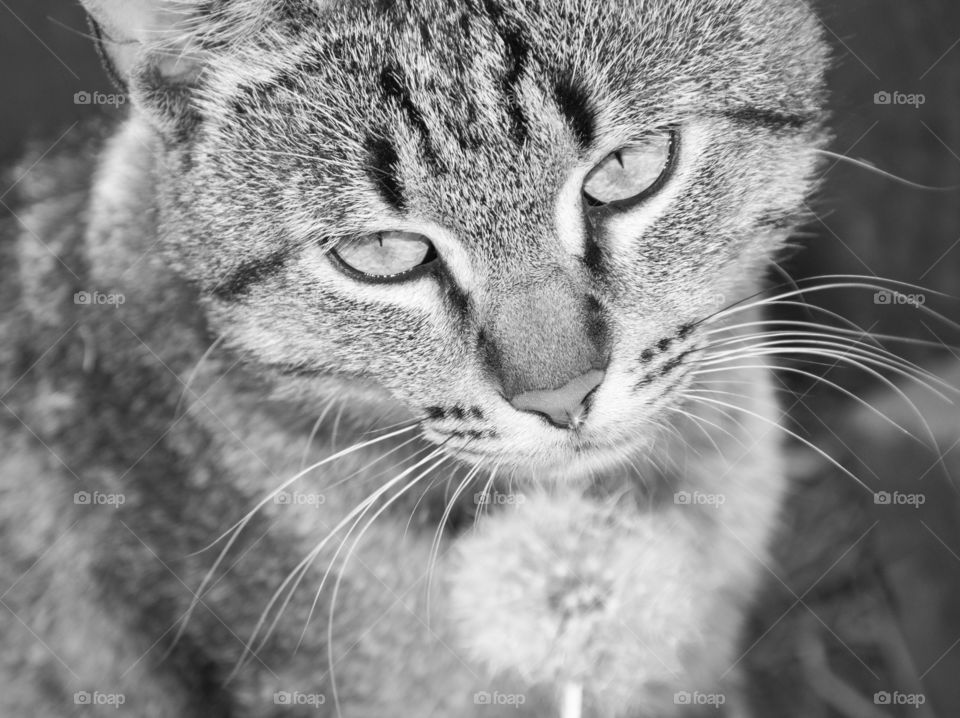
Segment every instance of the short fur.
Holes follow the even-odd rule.
[[[123,693],[125,716],[317,715],[316,707],[278,704],[282,692],[323,696],[322,716],[554,716],[564,685],[582,684],[589,716],[683,715],[676,691],[725,692],[733,716],[739,624],[758,582],[785,486],[774,425],[780,419],[767,371],[754,366],[726,376],[746,412],[735,417],[684,401],[720,306],[750,297],[802,212],[824,136],[822,109],[826,52],[816,20],[801,0],[521,0],[318,2],[307,0],[135,3],[90,0],[89,5],[136,108],[100,152],[92,143],[23,178],[2,236],[2,484],[3,672],[16,678],[0,691],[2,715],[86,715],[74,692]],[[609,152],[665,126],[679,133],[678,170],[661,192],[621,223],[592,228],[577,207],[583,176]],[[418,231],[434,239],[445,269],[400,287],[357,283],[333,268],[327,252],[341,240],[384,228]],[[557,387],[598,360],[606,350],[610,363],[583,427],[567,432],[511,407],[501,391]],[[322,548],[282,613],[268,603],[300,561],[374,490],[390,486],[338,553],[350,521]],[[284,490],[323,495],[322,505],[263,503],[215,565],[225,540],[201,552],[299,471],[353,445],[395,433],[306,474]],[[75,305],[79,291],[123,294],[120,307]],[[78,490],[125,497],[122,506],[77,504]],[[521,706],[477,703],[481,690],[525,697]],[[676,503],[679,494],[724,496],[721,506]],[[480,512],[472,498],[487,489],[506,504]],[[427,577],[439,529],[436,571]]]

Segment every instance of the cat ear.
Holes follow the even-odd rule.
[[[196,84],[207,55],[201,44],[204,33],[205,15],[210,13],[210,0],[81,0],[90,17],[93,31],[98,40],[99,50],[112,77],[131,97],[133,103],[153,116],[162,128],[181,130],[193,120],[189,93]]]
[[[197,59],[190,56],[191,30],[195,27],[196,15],[206,3],[186,0],[81,0],[95,27],[95,32],[103,52],[117,78],[126,84],[134,71],[150,69],[175,82],[184,80],[197,73]]]

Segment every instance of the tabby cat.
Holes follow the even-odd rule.
[[[802,0],[84,0],[104,55],[133,108],[115,134],[21,167],[0,246],[2,396],[0,469],[3,595],[0,712],[3,716],[522,716],[653,717],[751,714],[737,691],[741,625],[765,570],[766,550],[786,488],[771,371],[752,353],[765,272],[803,216],[825,140],[823,75],[828,53],[817,20]]]

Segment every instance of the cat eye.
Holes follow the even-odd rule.
[[[436,249],[428,238],[416,233],[400,231],[385,231],[348,239],[342,242],[331,251],[331,255],[341,266],[370,280],[391,281],[406,279],[417,269],[433,262],[437,257]]]
[[[613,152],[601,161],[586,177],[582,191],[585,200],[590,207],[612,206],[616,208],[629,206],[650,196],[659,190],[668,178],[673,165],[676,141],[673,131],[665,131]]]

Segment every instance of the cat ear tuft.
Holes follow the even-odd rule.
[[[195,0],[81,0],[94,25],[103,53],[116,77],[126,85],[137,72],[155,72],[175,83],[189,82],[199,71],[199,59],[194,55],[200,49],[196,45],[197,20],[209,9],[210,2]]]
[[[101,54],[113,79],[129,93],[133,104],[150,115],[161,130],[182,133],[196,121],[191,97],[204,66],[209,60],[210,39],[217,31],[221,15],[217,8],[218,3],[211,0],[81,0],[90,17]]]

